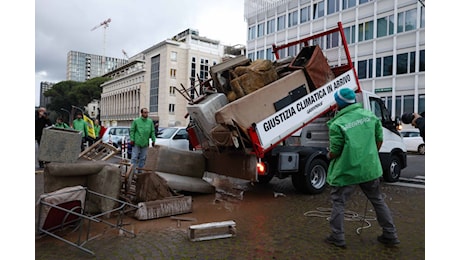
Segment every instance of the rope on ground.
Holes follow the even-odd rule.
[[[375,221],[376,219],[375,217],[371,218],[364,216],[362,216],[357,213],[353,211],[345,210],[344,213],[344,220],[347,221],[351,221],[355,222],[358,221],[362,221],[363,225],[355,230],[358,235],[361,233],[361,230],[366,229],[371,227],[371,225],[370,221]],[[331,216],[332,208],[328,208],[318,207],[317,210],[313,211],[308,211],[304,213],[304,216],[309,217],[319,217],[326,218],[327,221],[329,221]],[[366,226],[364,226],[364,223],[366,223]]]

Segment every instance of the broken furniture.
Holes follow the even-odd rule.
[[[79,154],[79,158],[82,158],[91,161],[105,161],[117,154],[121,150],[108,143],[104,143],[103,144],[102,139],[100,139],[97,141],[89,147]]]
[[[193,225],[189,226],[189,233],[188,233],[190,241],[199,241],[215,239],[226,238],[236,236],[236,223],[232,220],[229,221],[215,222],[199,224],[197,225]]]
[[[82,186],[73,186],[64,188],[53,192],[41,195],[38,202],[38,234],[46,234],[75,247],[94,256],[94,252],[84,247],[87,242],[101,235],[92,236],[90,231],[92,222],[105,224],[113,228],[118,229],[120,233],[128,233],[133,237],[137,236],[134,233],[124,228],[123,218],[125,213],[137,209],[137,206],[90,190]],[[88,203],[90,197],[96,197],[100,200],[112,201],[117,207],[94,214],[87,210]],[[74,227],[74,231],[78,231],[78,237],[77,241],[73,242],[62,232],[67,227]],[[117,213],[116,224],[102,218],[113,213]]]
[[[166,180],[166,184],[173,190],[180,191],[184,191],[204,193],[214,193],[215,191],[214,187],[202,179],[206,170],[206,160],[201,152],[183,150],[165,146],[157,145],[153,147],[149,147],[144,168],[160,176]],[[140,183],[139,174],[136,189],[137,197],[141,197],[139,193],[144,193],[139,187]]]
[[[158,218],[175,215],[188,213],[192,212],[192,197],[180,195],[181,196],[174,196],[152,201],[141,202],[137,204],[139,208],[135,213],[135,217],[140,220],[145,220]]]
[[[106,162],[90,161],[88,162],[66,163],[60,163],[52,162],[47,164],[44,170],[44,193],[48,193],[67,187],[80,185],[86,187],[90,190],[115,198],[119,198],[121,184],[119,167]],[[87,208],[92,211],[107,211],[113,209],[116,203],[115,201],[103,200],[96,198],[91,198],[90,203]]]

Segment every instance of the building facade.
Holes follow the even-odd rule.
[[[129,62],[125,59],[122,59],[92,54],[85,53],[76,51],[69,51],[67,55],[67,65],[66,80],[70,80],[79,82],[83,82],[87,80],[92,78],[101,76]]]
[[[178,90],[187,89],[198,84],[198,79],[209,79],[209,70],[211,66],[220,62],[224,53],[224,47],[218,41],[199,36],[198,30],[188,29],[143,51],[129,59],[127,64],[105,75],[113,79],[102,84],[101,103],[101,123],[105,126],[129,126],[133,119],[140,116],[140,109],[145,107],[149,109],[149,117],[159,121],[159,127],[178,126],[186,126],[188,122],[186,106],[188,101]]]
[[[51,101],[51,97],[46,97],[45,98],[44,93],[53,87],[54,83],[48,82],[40,82],[40,93],[39,106],[42,107],[46,107]]]
[[[247,57],[253,59],[275,59],[272,50],[272,44],[279,45],[298,40],[323,31],[336,27],[338,22],[342,23],[348,45],[362,88],[375,93],[382,97],[391,112],[392,117],[399,116],[405,112],[413,112],[424,113],[425,109],[425,12],[424,1],[410,0],[282,0],[275,1],[265,0],[245,0],[245,18],[248,26],[247,47]],[[326,37],[315,43],[321,47],[326,56],[335,54],[340,37]],[[280,53],[280,58],[297,55],[299,48],[294,46]]]

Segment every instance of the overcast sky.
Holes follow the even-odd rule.
[[[39,105],[39,86],[41,81],[47,81],[56,83],[66,79],[66,69],[67,53],[71,50],[100,55],[105,55],[109,57],[124,58],[122,50],[125,50],[129,57],[133,56],[138,53],[189,28],[198,30],[200,35],[229,45],[246,44],[246,23],[244,19],[244,0],[89,0],[35,0],[35,106]],[[111,21],[106,29],[102,26],[94,30],[91,30],[110,17]]]

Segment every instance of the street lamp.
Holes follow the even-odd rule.
[[[61,111],[64,111],[68,113],[69,125],[70,127],[71,123],[71,115],[70,111],[66,110],[68,109],[60,108]]]

